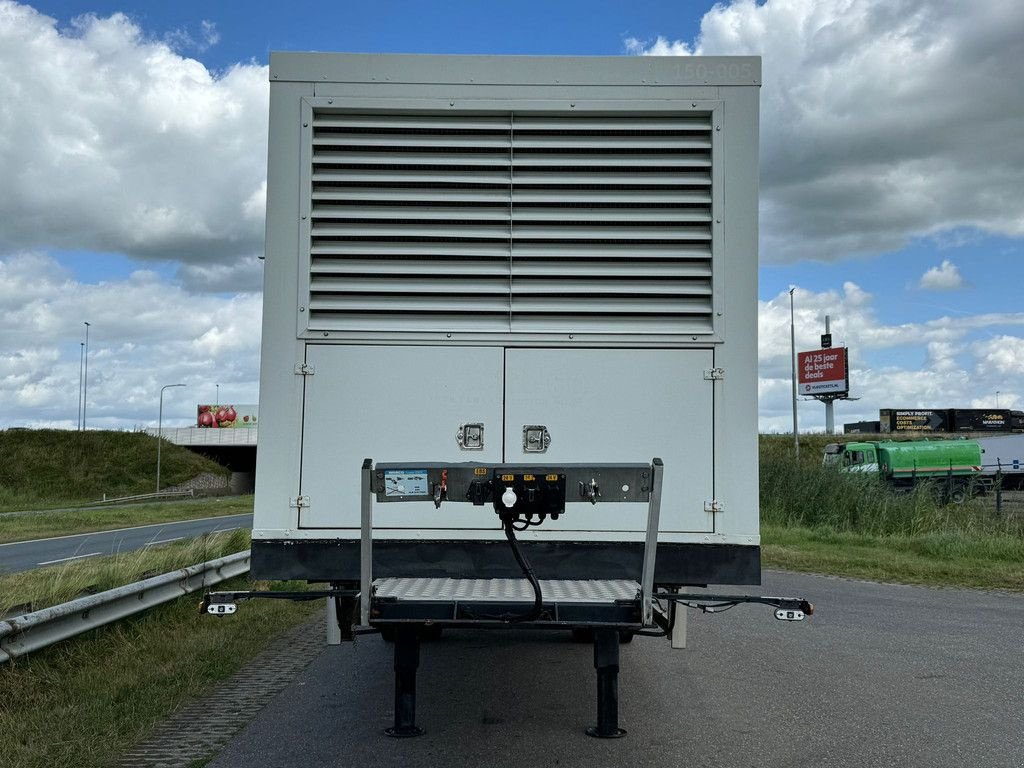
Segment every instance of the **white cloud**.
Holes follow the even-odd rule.
[[[653,43],[642,41],[633,37],[627,38],[625,42],[626,48],[629,53],[645,55],[662,56],[671,55],[680,56],[691,55],[695,53],[685,41],[670,41],[659,35]]]
[[[116,428],[155,423],[159,387],[166,383],[185,382],[188,387],[165,402],[165,423],[190,424],[196,401],[213,399],[215,384],[220,383],[222,398],[244,403],[257,402],[262,298],[257,294],[245,293],[227,297],[192,293],[150,271],[140,270],[123,279],[91,284],[78,283],[50,257],[36,252],[0,258],[0,425],[73,427],[77,420],[80,347],[84,320],[90,320],[89,426]]]
[[[703,17],[700,35],[693,44],[659,38],[651,43],[626,40],[627,50],[651,54],[762,55],[762,258],[775,263],[807,258],[829,261],[857,253],[877,253],[900,249],[913,238],[965,227],[1012,236],[1024,235],[1020,190],[1024,188],[1024,115],[1020,108],[1024,63],[1024,4],[1002,0],[775,0],[736,0],[715,6]]]
[[[27,6],[0,0],[0,114],[0,253],[37,248],[83,249],[202,264],[213,261],[227,263],[262,250],[268,87],[266,66],[239,64],[220,74],[211,73],[202,63],[179,55],[168,42],[146,39],[139,27],[120,13],[104,19],[89,15],[76,19],[69,29],[57,29],[56,22]],[[217,29],[208,23],[202,27],[200,48],[216,43]]]
[[[1024,373],[1024,338],[1006,334],[982,341],[974,337],[1006,326],[1024,326],[1024,313],[983,313],[962,317],[941,317],[925,322],[888,325],[879,319],[873,305],[873,297],[854,283],[847,282],[841,291],[813,292],[798,288],[794,292],[796,343],[798,352],[818,347],[826,313],[831,316],[834,346],[847,345],[850,357],[851,394],[862,400],[836,403],[836,422],[840,429],[843,422],[878,419],[879,408],[904,407],[994,407],[996,391],[1000,391],[1000,407],[1018,407],[1023,393],[1015,392]],[[759,402],[762,431],[788,431],[792,429],[791,398],[790,312],[788,291],[759,304]],[[824,428],[823,407],[815,401],[799,401],[801,430]]]
[[[996,375],[1003,377],[1024,376],[1024,339],[1017,337],[1003,335],[979,342],[975,345],[973,350],[977,360],[977,367],[976,372],[979,376]]]
[[[948,260],[943,260],[941,265],[929,268],[919,280],[918,287],[924,290],[941,291],[948,291],[964,287],[964,280],[957,266]]]

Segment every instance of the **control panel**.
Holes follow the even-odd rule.
[[[527,519],[549,517],[556,519],[565,511],[566,495],[566,473],[562,470],[549,468],[545,469],[520,469],[502,468],[494,471],[491,481],[492,489],[492,499],[495,510],[500,516],[522,517]]]
[[[468,503],[477,506],[492,506],[498,514],[520,517],[532,515],[554,517],[564,512],[566,503],[648,502],[652,488],[652,465],[636,464],[561,464],[555,467],[525,464],[430,463],[413,464],[378,464],[373,471],[372,491],[377,502],[403,502],[432,501],[436,507],[449,503]]]

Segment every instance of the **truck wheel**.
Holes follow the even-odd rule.
[[[949,502],[953,504],[961,504],[965,502],[968,496],[966,488],[962,485],[958,485],[953,487],[949,493]]]

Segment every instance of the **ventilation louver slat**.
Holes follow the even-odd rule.
[[[312,128],[309,329],[331,331],[435,331],[705,334],[713,332],[712,207],[712,127],[709,115],[455,114],[359,114],[317,109]]]

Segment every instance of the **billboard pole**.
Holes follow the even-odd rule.
[[[826,434],[831,435],[835,434],[834,421],[834,398],[828,398],[824,400],[825,410],[825,424]],[[830,336],[830,315],[825,315],[825,332],[826,336]]]

